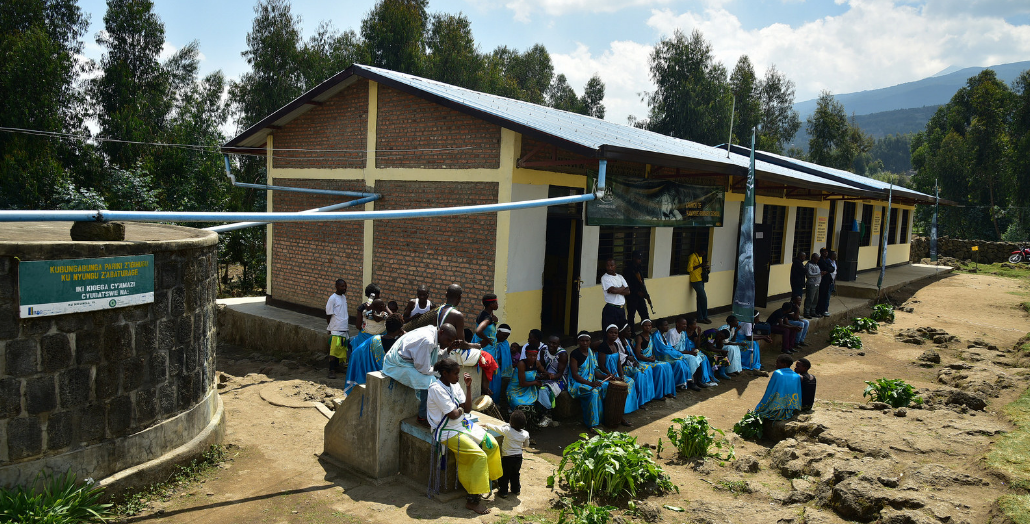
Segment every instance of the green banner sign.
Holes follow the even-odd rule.
[[[88,259],[74,259],[43,261],[23,261],[18,264],[20,318],[55,315],[115,308],[154,302],[154,255],[144,255]]]
[[[672,180],[627,178],[608,176],[604,198],[587,202],[586,212],[587,226],[633,226],[656,227],[693,226],[702,227],[718,227],[722,226],[725,195],[722,187],[699,186],[684,184]]]

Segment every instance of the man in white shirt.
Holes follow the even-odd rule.
[[[434,326],[426,326],[406,333],[396,340],[384,359],[383,374],[417,391],[420,402],[419,413],[419,421],[427,424],[427,397],[426,392],[436,376],[433,367],[438,360],[458,348],[459,338],[455,329],[451,324],[445,323],[438,328]]]
[[[626,306],[626,296],[630,294],[628,283],[622,276],[616,273],[616,266],[614,258],[609,258],[606,262],[606,273],[601,276],[601,285],[606,303],[601,313],[601,326],[615,325],[620,326],[627,324]]]
[[[348,359],[348,346],[347,341],[349,334],[349,318],[346,295],[347,283],[342,278],[335,281],[336,292],[329,297],[326,306],[327,329],[330,335],[329,379],[335,379],[338,366],[341,359],[346,363]]]

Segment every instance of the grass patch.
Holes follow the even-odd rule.
[[[1015,488],[1024,489],[1030,489],[1030,388],[1016,400],[1004,407],[1004,411],[1008,417],[1017,429],[1004,435],[996,442],[987,456],[987,465],[1005,474],[1010,480],[1010,485]]]
[[[736,480],[732,481],[728,480],[720,480],[715,484],[715,488],[721,490],[728,491],[734,495],[753,493],[745,480]]]
[[[1003,513],[1017,524],[1030,524],[1030,495],[1006,495],[999,498],[998,505]]]
[[[1017,278],[1024,279],[1030,276],[1030,264],[1022,264],[1018,265],[1014,268],[1010,267],[1003,267],[1002,264],[1011,265],[1006,262],[1002,263],[981,263],[977,264],[971,263],[963,263],[954,270],[967,273],[990,274],[1010,278]]]
[[[201,476],[217,468],[219,464],[235,457],[239,452],[234,450],[235,446],[212,445],[199,459],[194,459],[190,464],[177,467],[167,481],[144,488],[129,495],[113,509],[116,514],[125,517],[129,517],[137,515],[149,508],[152,502],[156,500],[168,501],[172,495],[183,490],[199,480]]]

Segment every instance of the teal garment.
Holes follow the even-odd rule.
[[[584,424],[591,428],[601,424],[604,410],[603,400],[607,392],[608,383],[604,382],[598,387],[582,383],[572,378],[570,365],[568,385],[568,391],[573,398],[579,399],[581,404]],[[579,365],[579,375],[586,380],[593,380],[598,366],[597,358],[593,350],[588,350],[588,355],[583,364]]]
[[[764,419],[771,420],[788,420],[801,409],[801,376],[787,367],[773,372],[763,397],[756,407],[754,411]]]
[[[670,363],[661,361],[657,359],[655,362],[639,362],[641,369],[648,369],[653,372],[654,386],[654,398],[661,398],[670,395],[675,396],[676,392],[675,388],[674,373]],[[644,357],[651,358],[655,358],[652,349],[652,343],[647,346],[639,350]]]
[[[688,363],[684,361],[684,355],[668,344],[663,334],[656,331],[651,334],[651,346],[658,359],[665,362],[669,362],[673,370],[674,380],[674,384],[679,385],[685,384],[692,378],[692,372]]]
[[[356,345],[353,350],[348,364],[346,382],[344,392],[349,394],[352,389],[358,385],[365,384],[367,373],[382,370],[385,353],[381,335],[375,335],[365,340],[361,345]]]
[[[637,381],[634,377],[637,373],[635,369],[631,369],[628,365],[623,368],[623,380],[627,383],[629,387],[624,414],[628,414],[634,412],[643,404],[637,386]],[[606,355],[605,366],[609,373],[615,374],[619,366],[620,355],[615,353]],[[651,387],[653,391],[653,383]],[[570,382],[572,381],[570,375]]]
[[[742,335],[739,330],[735,330],[735,335],[732,341],[741,347],[741,364],[743,369],[761,370],[761,358],[758,341],[749,341],[746,337]]]
[[[683,361],[687,363],[690,376],[693,377],[698,368],[703,362],[703,354],[693,355],[686,352],[695,350],[694,342],[688,337],[686,333],[682,333],[673,349],[683,357]]]
[[[478,334],[473,336],[472,343],[477,343],[484,342],[488,345],[482,345],[482,350],[488,352],[498,364],[498,369],[490,381],[489,384],[491,396],[497,401],[502,393],[503,384],[503,380],[507,379],[511,379],[514,368],[512,361],[509,340],[498,343],[496,341],[496,335],[497,329],[496,324],[492,323],[485,329],[486,340],[480,339]]]
[[[517,368],[509,384],[507,393],[509,408],[513,409],[519,406],[532,406],[538,399],[538,394],[539,386],[533,386],[523,387],[519,385],[518,373]],[[534,369],[525,371],[525,377],[527,382],[531,382],[536,380],[537,371]]]

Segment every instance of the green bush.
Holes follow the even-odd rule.
[[[678,418],[671,420],[675,424],[679,424],[679,429],[674,426],[670,426],[667,431],[667,436],[682,458],[706,457],[710,456],[722,460],[731,460],[734,456],[733,446],[725,439],[724,431],[711,427],[705,416],[692,415],[685,418]],[[724,456],[719,453],[724,447],[728,450]]]
[[[651,450],[638,444],[636,437],[616,432],[609,433],[598,430],[596,436],[580,435],[580,439],[566,447],[556,472],[547,479],[547,487],[553,487],[557,478],[572,492],[592,496],[599,494],[610,499],[616,499],[629,496],[636,497],[639,491],[645,490],[660,494],[679,489],[669,479],[660,466],[653,461]]]
[[[862,347],[862,340],[854,334],[853,328],[850,326],[836,326],[831,330],[830,339],[830,343],[837,346],[846,348],[861,349]]]
[[[610,506],[597,506],[590,503],[583,505],[572,504],[569,508],[563,508],[560,512],[557,524],[608,524],[611,520],[611,512],[617,508]]]
[[[870,333],[878,332],[878,325],[877,321],[870,318],[863,317],[853,318],[852,329],[853,332],[857,332],[864,331]]]
[[[734,425],[733,430],[740,437],[746,439],[762,439],[764,432],[763,420],[760,415],[752,411],[748,411],[739,422]]]
[[[894,321],[895,317],[894,306],[884,303],[882,304],[878,304],[874,306],[870,318],[877,321],[891,323]]]
[[[95,486],[92,478],[81,484],[77,484],[75,475],[71,472],[55,476],[41,472],[31,485],[17,487],[12,490],[0,487],[0,522],[16,522],[22,524],[70,524],[90,522],[102,522],[111,518],[111,505],[98,503],[104,489]]]
[[[915,394],[915,388],[901,379],[890,379],[882,378],[875,381],[864,381],[867,385],[862,396],[869,397],[873,401],[886,403],[895,408],[902,407],[906,407],[913,402],[918,405],[922,404],[922,398]]]

